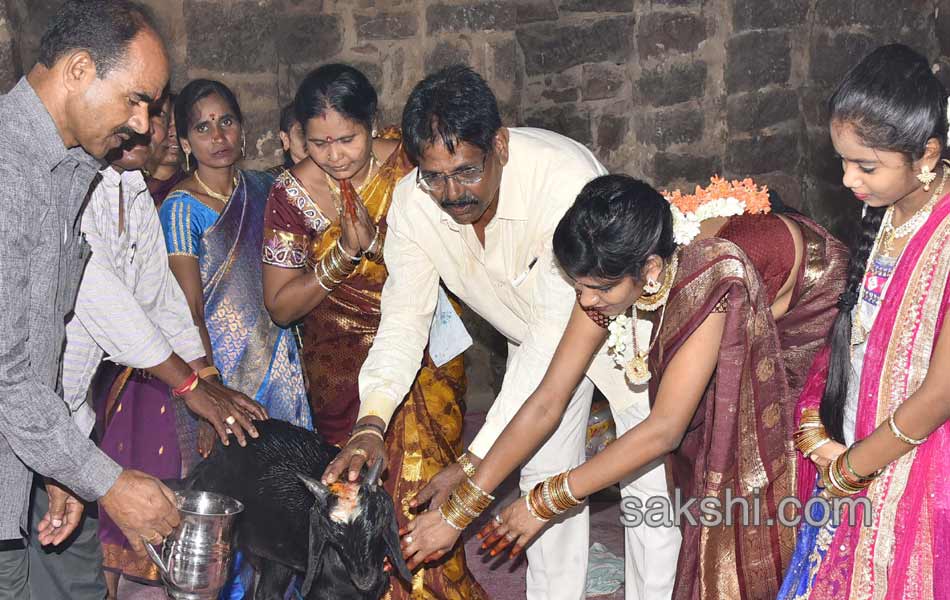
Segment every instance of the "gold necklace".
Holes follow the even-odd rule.
[[[950,172],[950,165],[945,164],[941,182],[925,205],[916,211],[912,217],[899,227],[895,228],[892,223],[892,217],[894,205],[888,207],[882,220],[881,226],[870,251],[865,267],[864,274],[859,285],[858,295],[856,303],[852,310],[852,317],[851,346],[860,345],[866,341],[869,333],[863,322],[861,303],[865,280],[872,267],[874,259],[880,254],[882,249],[886,253],[890,253],[894,240],[903,238],[916,232],[928,219],[933,208],[939,200]],[[889,277],[880,293],[881,302],[891,280]]]
[[[339,185],[336,180],[324,170],[324,175],[327,181],[328,187],[338,215],[342,215],[343,211],[343,206],[340,189]],[[373,171],[377,164],[377,160],[374,153],[371,153],[369,164],[365,178],[360,187],[355,190],[358,196],[362,199],[363,192],[371,181],[373,176]]]
[[[226,204],[229,200],[231,194],[222,194],[214,191],[201,180],[197,170],[194,173],[195,180],[207,195]],[[235,175],[232,181],[232,194],[238,183],[238,177]]]
[[[639,344],[637,338],[637,330],[638,312],[635,304],[633,308],[632,315],[633,320],[631,325],[633,342],[634,355],[631,359],[626,368],[626,374],[629,381],[635,385],[642,385],[648,383],[651,378],[648,362],[649,356],[660,336],[660,331],[664,322],[666,305],[664,304],[660,313],[660,317],[656,329],[651,331],[650,341],[647,348],[643,351],[640,350]]]
[[[933,208],[941,197],[950,167],[945,162],[940,184],[935,190],[931,198],[900,226],[894,227],[893,222],[894,204],[888,207],[883,218],[881,228],[882,246],[885,252],[891,252],[894,241],[915,233],[928,219]]]

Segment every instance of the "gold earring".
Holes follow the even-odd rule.
[[[649,280],[644,286],[643,291],[647,294],[651,295],[657,293],[660,288],[660,283],[656,280]]]
[[[915,176],[923,185],[923,191],[929,191],[930,185],[936,178],[936,173],[930,170],[930,168],[926,165],[922,165],[920,173]]]
[[[655,311],[666,303],[674,283],[678,267],[678,253],[674,253],[670,258],[663,273],[663,281],[657,283],[655,291],[649,291],[647,288],[651,282],[644,286],[644,292],[637,300],[635,304],[637,309],[647,311]]]
[[[185,172],[190,172],[190,163],[189,159],[190,153],[186,152],[184,157],[185,159]]]
[[[246,158],[247,157],[246,150],[246,135],[242,130],[242,158]]]

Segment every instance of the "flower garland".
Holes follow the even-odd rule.
[[[671,203],[674,240],[679,247],[689,244],[700,234],[702,222],[709,219],[729,217],[744,214],[766,214],[772,210],[767,186],[759,186],[750,178],[729,181],[714,175],[705,189],[697,185],[693,194],[684,194],[677,189],[672,192],[662,191],[663,196]],[[609,335],[605,343],[617,367],[624,370],[630,380],[631,366],[637,358],[633,342],[635,319],[625,313],[611,320],[608,329]],[[641,384],[645,381],[630,381],[635,384]]]
[[[757,186],[751,178],[729,181],[713,175],[707,188],[695,187],[695,193],[686,195],[678,190],[671,192],[663,192],[664,197],[670,202],[673,220],[674,241],[679,245],[687,245],[700,233],[700,223],[708,219],[734,216],[744,214],[764,214],[770,212],[771,208],[767,186]]]

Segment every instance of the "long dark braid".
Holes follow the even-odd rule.
[[[849,262],[845,291],[839,298],[838,306],[839,312],[829,333],[830,357],[828,376],[824,393],[820,407],[821,420],[830,436],[839,443],[844,443],[843,428],[844,410],[852,368],[850,354],[852,328],[851,313],[859,300],[867,262],[871,252],[886,209],[868,207],[861,221],[861,230]]]

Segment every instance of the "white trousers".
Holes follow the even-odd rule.
[[[643,523],[635,527],[625,526],[625,600],[666,600],[671,597],[681,540],[680,530],[675,524],[671,527],[657,527]],[[669,507],[669,496],[664,465],[664,457],[645,466],[621,483],[622,508],[625,499],[637,497],[645,513],[650,498],[665,498]],[[647,402],[636,402],[621,410],[611,408],[618,438],[646,418],[649,413]]]
[[[585,596],[589,546],[589,511],[586,504],[557,518],[527,547],[527,579],[526,596],[528,600],[582,600]],[[586,433],[594,385],[586,376],[574,393],[558,427],[522,468],[520,476],[521,495],[527,494],[539,481],[577,466],[585,460]]]

